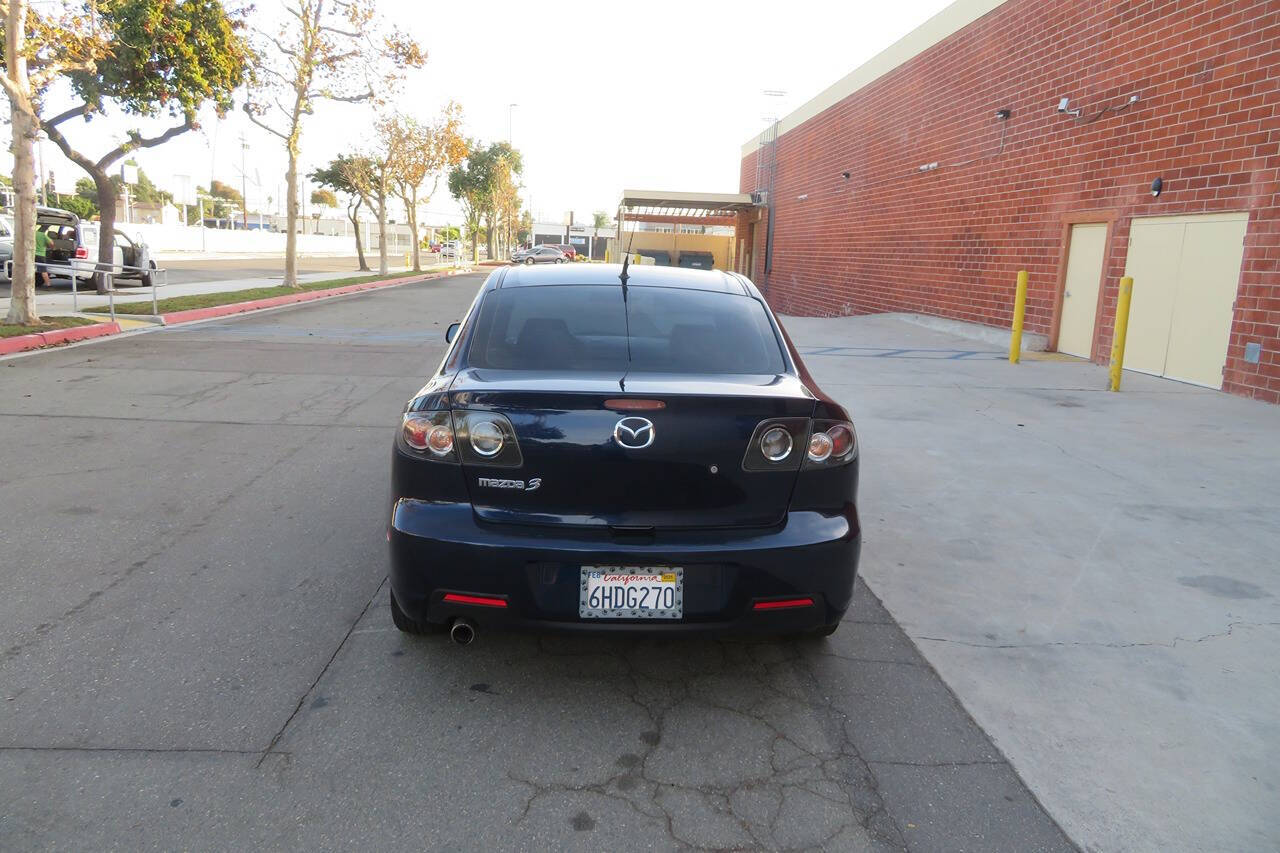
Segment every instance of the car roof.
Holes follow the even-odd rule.
[[[79,221],[79,217],[75,214],[66,210],[51,207],[41,206],[36,206],[37,219],[56,220],[68,223],[74,223]]]
[[[622,268],[620,264],[589,264],[576,264],[515,266],[498,271],[494,282],[496,288],[565,285],[599,285],[618,286]],[[740,295],[754,295],[740,277],[717,270],[702,270],[678,267],[637,264],[628,264],[628,285],[639,287],[664,287],[719,292]]]

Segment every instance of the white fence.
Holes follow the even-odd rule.
[[[255,230],[232,230],[152,223],[121,223],[116,226],[127,235],[140,237],[154,253],[179,252],[240,253],[253,254],[281,253],[285,250],[286,233]],[[298,252],[321,254],[355,254],[355,235],[337,236],[318,234],[297,234]],[[402,254],[411,250],[412,240],[410,236],[388,229],[388,251],[392,254]],[[369,228],[365,246],[366,252],[378,252],[378,229],[374,226]]]

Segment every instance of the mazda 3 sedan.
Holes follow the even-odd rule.
[[[448,328],[449,347],[435,374],[406,405],[394,445],[389,529],[391,608],[396,627],[411,634],[447,630],[460,643],[470,642],[483,627],[602,631],[831,634],[850,604],[861,541],[856,505],[859,447],[851,416],[818,388],[756,287],[741,275],[669,267],[594,265],[499,268],[486,279],[462,322]]]

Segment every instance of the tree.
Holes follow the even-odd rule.
[[[496,257],[496,240],[503,229],[503,214],[510,213],[509,206],[515,205],[518,212],[518,200],[515,196],[516,177],[522,173],[522,157],[508,142],[497,142],[490,145],[474,157],[477,177],[483,188],[481,196],[481,212],[485,222],[487,234],[486,242],[490,258]]]
[[[14,159],[12,179],[15,194],[13,262],[11,297],[6,323],[37,324],[41,321],[35,306],[34,281],[35,277],[34,256],[36,221],[36,199],[34,142],[39,130],[39,114],[42,95],[49,84],[60,75],[77,71],[91,71],[109,49],[108,41],[93,25],[89,14],[78,7],[63,7],[60,13],[43,13],[29,8],[27,0],[0,0],[4,31],[4,71],[0,82],[10,103],[11,149]]]
[[[419,206],[427,204],[437,189],[441,173],[461,162],[468,155],[467,143],[461,134],[461,108],[451,102],[442,111],[438,121],[427,127],[411,117],[395,115],[381,122],[380,130],[390,157],[390,177],[396,193],[404,204],[412,237],[412,263],[414,272],[421,270],[418,218]],[[431,182],[430,191],[422,192],[429,178]]]
[[[608,213],[604,211],[595,211],[593,214],[593,227],[597,229],[608,227],[611,219]]]
[[[468,142],[468,148],[472,153],[464,164],[457,165],[449,173],[447,182],[450,193],[459,203],[462,209],[465,229],[472,240],[473,262],[478,262],[478,245],[477,240],[481,220],[484,214],[488,191],[487,176],[481,166],[481,154],[476,143]]]
[[[198,127],[198,110],[211,102],[220,116],[232,107],[232,94],[245,81],[249,47],[239,32],[242,23],[230,15],[219,0],[114,0],[86,6],[96,29],[110,39],[111,54],[89,69],[71,70],[66,75],[78,103],[58,114],[41,120],[41,127],[67,158],[79,165],[94,180],[101,219],[98,263],[106,265],[113,263],[113,230],[119,190],[107,171],[126,155],[139,149],[155,147]],[[153,136],[144,136],[139,128],[126,131],[124,140],[110,139],[108,151],[95,158],[72,144],[62,131],[62,125],[76,117],[87,123],[105,112],[111,103],[128,115],[144,118],[181,118],[181,122]],[[97,276],[99,291],[105,290],[105,277]],[[103,136],[94,132],[88,137],[96,142]]]
[[[76,214],[81,220],[88,220],[97,215],[99,211],[94,201],[79,195],[52,194],[49,198],[52,205]]]
[[[312,191],[310,198],[310,203],[323,208],[336,208],[338,205],[338,200],[334,191],[329,189],[317,189]]]
[[[497,255],[490,248],[490,257],[506,257],[518,227],[521,204],[515,179],[515,173],[502,154],[495,163],[491,179],[491,194],[492,222],[490,229],[490,245],[497,243]],[[492,232],[497,229],[496,239]]]
[[[286,22],[274,32],[260,30],[256,36],[260,60],[245,109],[250,120],[282,141],[287,154],[286,189],[287,232],[284,284],[296,288],[296,227],[298,216],[298,166],[303,118],[312,113],[318,100],[379,103],[393,93],[407,68],[420,68],[426,61],[425,50],[392,25],[394,18],[376,15],[372,0],[285,0]]]
[[[360,155],[342,155],[334,160],[327,166],[309,173],[309,178],[321,186],[346,195],[348,199],[347,204],[347,216],[353,227],[360,271],[370,271],[365,258],[360,226],[359,211],[363,205],[367,203],[364,195],[348,178],[351,173],[359,173],[372,167],[367,164],[353,165],[351,161]]]
[[[390,188],[390,181],[385,152],[374,154],[366,154],[356,155],[346,158],[341,166],[343,178],[373,211],[377,219],[379,232],[379,274],[386,275],[389,270],[386,241],[387,210],[386,203]]]

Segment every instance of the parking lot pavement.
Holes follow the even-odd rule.
[[[465,310],[480,277],[459,277],[0,361],[1,506],[6,522],[0,629],[0,848],[267,848],[598,849],[746,848],[1070,850],[1071,844],[865,586],[844,626],[828,641],[638,640],[487,634],[465,650],[436,637],[408,638],[392,629],[386,598],[385,518],[389,448],[400,406],[436,364],[445,327]]]
[[[1088,850],[1274,850],[1280,847],[1280,583],[1276,555],[1280,548],[1280,408],[1162,379],[1126,372],[1121,393],[1106,392],[1107,369],[1069,358],[1009,365],[995,348],[884,316],[836,319],[789,318],[784,321],[819,383],[854,412],[862,448],[863,576],[909,635],[1073,839]]]

